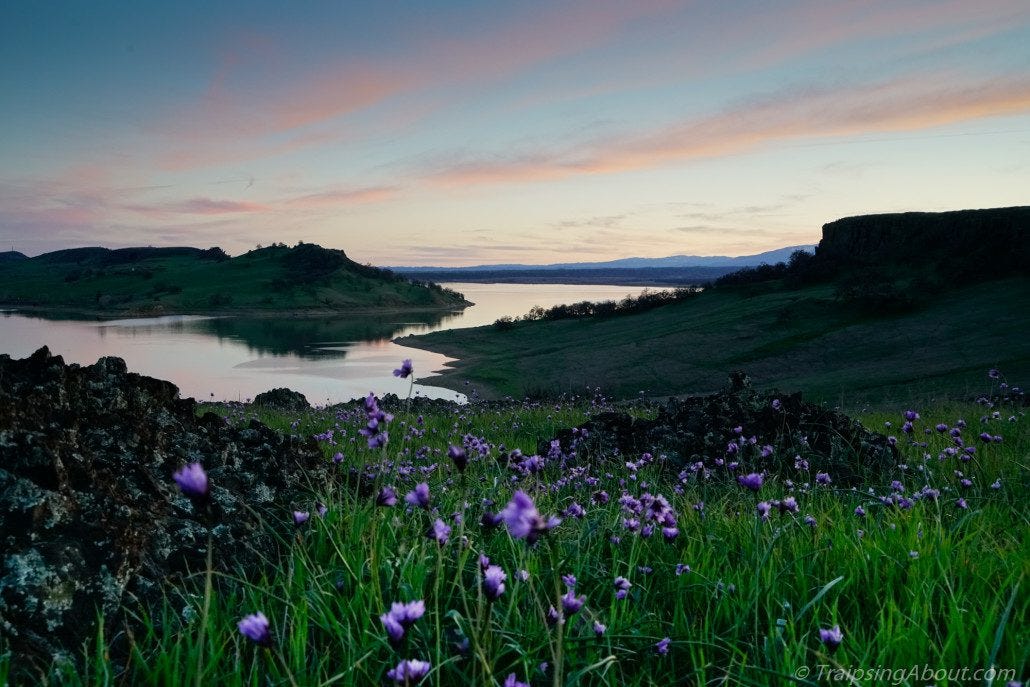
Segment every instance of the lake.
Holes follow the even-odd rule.
[[[440,330],[485,325],[505,315],[521,316],[537,305],[545,308],[565,303],[619,299],[642,292],[645,287],[532,284],[492,284],[455,283],[443,285],[461,292],[475,304],[458,313],[348,314],[314,317],[224,317],[178,316],[108,320],[63,319],[8,311],[0,312],[0,352],[20,359],[44,345],[68,362],[91,364],[104,355],[124,358],[130,371],[171,381],[180,387],[181,394],[201,400],[246,400],[265,390],[284,386],[302,392],[312,404],[336,403],[374,393],[408,394],[465,401],[465,395],[431,384],[431,375],[453,359],[428,351],[399,346],[390,340],[397,337]],[[395,378],[391,373],[405,357],[412,359],[417,378],[429,378],[428,383],[411,385],[410,381]]]

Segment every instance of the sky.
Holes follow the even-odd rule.
[[[427,2],[102,1],[30,2],[0,2],[0,247],[32,255],[74,246],[220,246],[233,255],[270,243],[306,241],[344,250],[354,260],[380,265],[462,265],[515,262],[532,264],[685,254],[740,255],[818,241],[822,224],[849,215],[904,211],[935,211],[1030,204],[1030,3],[1025,0],[802,0]]]

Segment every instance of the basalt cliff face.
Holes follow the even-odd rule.
[[[241,429],[212,413],[197,418],[193,399],[180,399],[174,384],[126,372],[124,360],[107,357],[88,367],[67,364],[44,348],[22,361],[0,354],[0,532],[4,552],[0,564],[0,634],[15,653],[15,665],[45,664],[61,655],[73,659],[95,635],[99,615],[114,653],[131,625],[122,609],[157,608],[164,593],[186,610],[196,599],[175,598],[185,576],[204,573],[209,537],[214,551],[213,566],[221,571],[260,570],[286,534],[291,508],[310,510],[308,486],[329,479],[323,455],[313,440],[280,435],[256,421]],[[212,482],[210,504],[200,509],[180,493],[171,475],[185,463],[201,462]]]
[[[946,270],[950,269],[965,274],[980,274],[993,277],[1011,273],[1027,273],[1027,263],[1030,252],[1027,239],[1030,235],[1030,207],[1003,208],[935,213],[916,212],[848,217],[823,225],[823,238],[817,247],[816,258],[844,265],[903,265],[917,266],[931,264]]]

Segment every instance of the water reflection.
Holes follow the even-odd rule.
[[[287,386],[305,394],[312,403],[338,402],[366,395],[369,391],[407,395],[410,382],[391,376],[403,358],[413,359],[417,377],[429,383],[413,385],[412,393],[430,397],[464,400],[464,395],[432,385],[432,374],[453,360],[437,353],[395,345],[392,339],[441,329],[489,324],[504,315],[521,316],[537,305],[544,307],[587,300],[617,300],[643,290],[635,287],[510,284],[447,284],[476,304],[459,312],[370,313],[307,317],[225,317],[173,316],[111,320],[89,319],[61,313],[43,315],[0,311],[0,352],[23,358],[44,344],[71,363],[92,364],[100,357],[111,355],[123,358],[131,370],[178,384],[182,395],[203,399],[243,400],[276,386]]]
[[[305,359],[343,358],[349,346],[356,342],[390,341],[399,333],[413,327],[427,330],[438,328],[445,318],[444,314],[437,312],[403,314],[403,321],[398,321],[398,316],[354,315],[337,315],[329,317],[261,318],[232,317],[206,319],[189,323],[193,330],[216,337],[218,341],[239,342],[246,346],[250,354],[262,356],[296,355]]]

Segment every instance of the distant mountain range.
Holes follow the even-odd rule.
[[[814,245],[797,245],[756,254],[736,257],[680,255],[657,258],[632,257],[602,262],[587,262],[559,263],[544,265],[510,264],[494,264],[459,267],[412,266],[395,266],[386,268],[398,273],[407,274],[430,272],[437,274],[479,272],[498,272],[556,270],[639,269],[648,268],[726,267],[740,268],[787,261],[792,253],[798,250],[809,252],[814,251]]]

